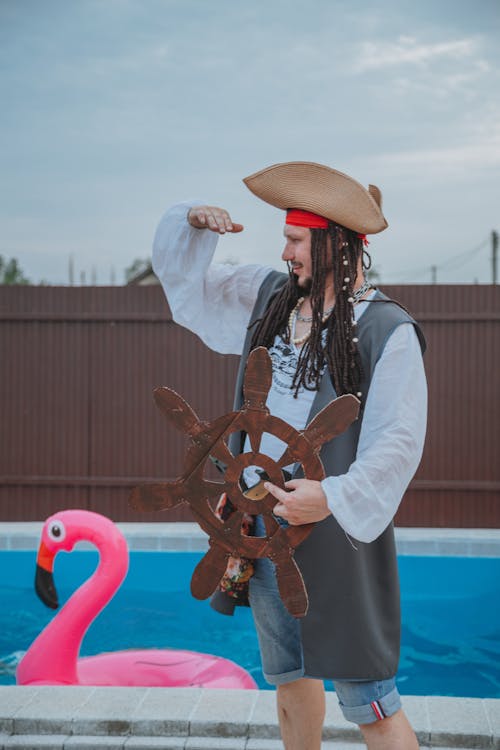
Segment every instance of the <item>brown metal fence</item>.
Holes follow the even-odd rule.
[[[237,358],[212,353],[192,334],[173,323],[161,290],[158,286],[103,287],[0,287],[0,348],[2,383],[2,417],[0,431],[0,520],[42,520],[57,509],[79,507],[98,511],[116,520],[189,520],[187,508],[156,514],[133,513],[127,506],[129,489],[139,482],[176,478],[182,465],[185,441],[158,413],[151,397],[153,387],[165,384],[180,392],[202,418],[211,418],[230,410]],[[500,287],[469,285],[384,286],[384,291],[407,306],[422,325],[429,345],[425,359],[429,385],[429,426],[424,458],[397,515],[399,525],[428,526],[489,527],[499,526],[500,468],[500,402],[498,391],[500,364]]]

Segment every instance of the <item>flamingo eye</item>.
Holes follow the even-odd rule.
[[[65,537],[65,533],[66,535],[64,524],[58,520],[54,520],[50,525],[47,531],[49,537],[54,541],[62,541]]]

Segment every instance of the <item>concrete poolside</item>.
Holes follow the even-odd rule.
[[[0,748],[35,748],[42,750],[124,748],[128,750],[163,748],[181,750],[276,750],[281,747],[276,719],[274,691],[211,690],[194,688],[102,688],[80,687],[18,687],[2,686],[0,690]],[[423,748],[500,748],[500,700],[463,699],[435,697],[429,698],[405,696],[403,704]],[[324,750],[356,750],[361,747],[359,730],[343,718],[333,692],[327,695],[327,715],[324,731]]]
[[[492,557],[500,557],[500,529],[492,529],[396,528],[396,541],[399,554],[412,555],[450,555]],[[121,523],[116,523],[126,538],[130,550],[201,551],[208,549],[207,537],[197,524],[180,522],[170,523]],[[0,529],[0,550],[37,550],[43,522],[2,522]],[[85,543],[79,543],[78,548],[85,549]]]
[[[164,688],[21,687],[0,685],[0,748],[36,748],[40,750],[126,748],[130,750],[153,748],[192,750],[276,750],[281,747],[276,719],[274,691],[241,691]],[[500,699],[403,696],[403,703],[423,748],[500,748]],[[403,554],[454,555],[500,557],[500,530],[422,529],[398,529],[397,534],[398,551]],[[195,524],[118,524],[127,538],[130,549],[203,550],[207,547],[206,537]],[[334,693],[328,693],[323,750],[356,750],[363,747],[358,729],[343,719]],[[0,549],[36,549],[42,523],[3,523],[0,532]]]

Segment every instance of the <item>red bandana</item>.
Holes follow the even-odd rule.
[[[288,209],[285,223],[288,225],[299,226],[309,228],[319,228],[326,229],[329,223],[327,219],[315,213],[300,209]],[[368,246],[369,242],[366,236],[366,234],[358,233],[357,237],[362,240],[364,247]]]
[[[325,218],[315,213],[299,209],[288,209],[286,217],[286,224],[290,225],[299,226],[310,228],[319,228],[326,229],[328,226],[328,220]]]

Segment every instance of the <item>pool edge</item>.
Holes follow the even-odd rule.
[[[404,555],[424,555],[482,557],[500,557],[500,529],[477,529],[401,527],[395,529],[396,541],[398,553]],[[152,551],[205,551],[208,547],[207,536],[196,523],[181,522],[173,523],[118,523],[116,523],[124,535],[131,550]],[[3,522],[0,526],[0,550],[37,550],[43,522]],[[86,543],[80,543],[79,548],[91,547]]]
[[[201,737],[226,738],[232,747],[250,748],[256,741],[277,740],[279,734],[275,711],[275,697],[272,692],[255,690],[212,690],[204,688],[150,688],[34,687],[0,686],[0,747],[19,746],[19,736],[57,736],[51,747],[67,747],[68,738],[84,737],[97,743],[102,736],[113,737],[112,746],[130,748],[140,745],[139,738],[165,737],[176,738],[190,748],[189,738]],[[403,706],[422,745],[473,748],[498,747],[500,740],[500,699],[403,696]],[[343,718],[334,694],[327,694],[327,709],[324,733],[324,740],[360,741],[358,729]]]

